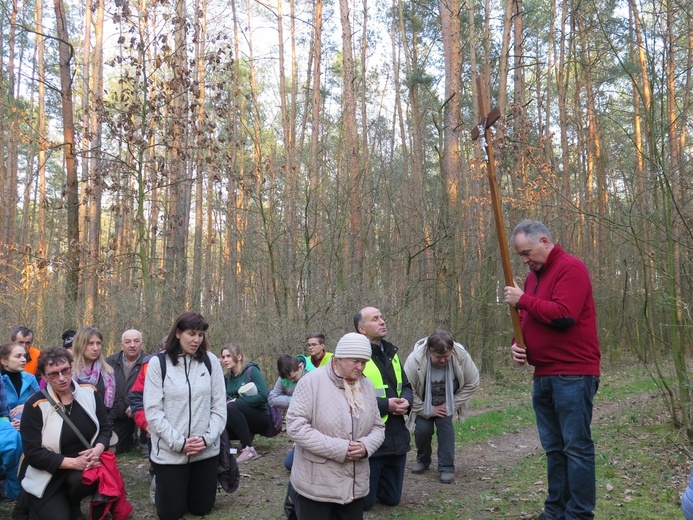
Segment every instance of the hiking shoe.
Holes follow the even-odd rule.
[[[420,474],[429,469],[429,465],[426,464],[421,462],[416,462],[412,468],[412,473],[415,474]]]
[[[547,516],[546,518],[545,513],[542,513],[538,516],[537,516],[535,520],[547,520]]]
[[[444,484],[451,484],[454,480],[454,473],[450,472],[441,472],[440,475],[440,482]]]
[[[250,446],[243,449],[241,453],[237,459],[237,463],[241,463],[248,462],[255,459],[259,458],[261,455],[257,453],[256,448]]]

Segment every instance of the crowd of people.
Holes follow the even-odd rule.
[[[432,436],[437,435],[437,468],[442,485],[455,481],[455,417],[461,417],[480,383],[479,372],[467,350],[446,331],[438,330],[417,342],[406,360],[400,358],[398,347],[389,342],[386,319],[377,307],[365,306],[353,316],[354,331],[343,335],[329,353],[323,333],[310,333],[306,339],[307,355],[291,352],[277,358],[277,379],[271,391],[260,369],[236,342],[224,345],[216,357],[207,341],[208,322],[198,312],[187,312],[178,317],[160,347],[147,354],[141,332],[132,328],[122,333],[119,352],[105,357],[102,332],[88,325],[62,334],[62,346],[34,348],[34,333],[28,327],[15,328],[8,343],[0,347],[0,457],[0,488],[4,498],[16,501],[13,519],[79,519],[83,499],[92,496],[90,517],[99,518],[108,510],[116,520],[131,514],[123,481],[102,478],[118,473],[114,455],[137,448],[150,461],[151,495],[161,520],[208,514],[214,506],[217,490],[217,470],[222,435],[239,442],[237,462],[247,463],[261,456],[253,442],[271,426],[273,408],[285,410],[286,431],[294,444],[283,462],[290,475],[285,508],[288,518],[359,518],[377,502],[392,507],[400,504],[412,434],[417,458],[410,470],[415,476],[429,470],[433,461]],[[516,285],[503,288],[505,301],[519,310],[526,351],[513,341],[511,350],[515,363],[535,366],[533,400],[541,442],[547,454],[548,495],[541,518],[592,518],[596,500],[593,444],[590,429],[593,399],[599,384],[600,355],[590,275],[583,263],[563,251],[540,221],[524,221],[517,225],[510,240],[530,271],[523,290]]]

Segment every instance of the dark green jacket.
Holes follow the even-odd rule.
[[[269,395],[267,384],[257,364],[251,362],[246,365],[238,376],[234,375],[233,373],[229,373],[225,376],[226,380],[226,385],[227,399],[236,399],[249,405],[263,410],[269,415],[268,395]],[[257,386],[258,392],[256,396],[240,396],[238,390],[248,382],[253,382]]]

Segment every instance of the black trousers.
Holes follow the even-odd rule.
[[[194,515],[201,516],[208,514],[212,509],[215,503],[217,488],[217,477],[218,455],[210,458],[186,464],[176,465],[166,465],[151,463],[156,477],[156,492],[155,501],[158,517],[162,520],[177,520],[181,518],[188,512]]]
[[[318,519],[325,520],[363,520],[363,498],[355,500],[347,504],[339,504],[328,502],[320,502],[312,500],[295,492],[293,497],[295,510],[298,520],[314,520]]]
[[[227,419],[226,428],[230,439],[235,440],[239,440],[244,448],[252,445],[252,436],[255,434],[261,434],[265,433],[269,425],[270,417],[264,410],[251,406],[238,400],[227,403]]]
[[[26,495],[32,520],[71,520],[80,516],[80,504],[82,499],[93,494],[98,488],[98,482],[91,485],[82,484],[82,471],[62,469],[57,471],[47,488],[42,499],[27,493]]]

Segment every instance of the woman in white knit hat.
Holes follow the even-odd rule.
[[[292,495],[298,519],[320,518],[363,519],[363,499],[369,491],[369,456],[376,451],[384,439],[384,426],[377,407],[373,384],[361,374],[372,353],[370,343],[363,334],[349,333],[340,338],[330,363],[313,371],[298,382],[286,416],[287,432],[297,446],[291,476]]]

